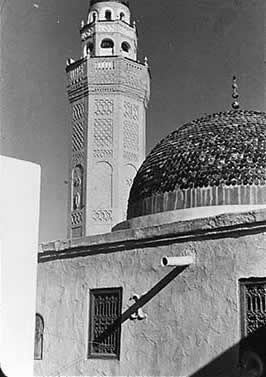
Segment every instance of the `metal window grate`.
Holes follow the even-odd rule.
[[[266,278],[253,278],[249,279],[241,279],[240,282],[241,323],[242,340],[240,350],[240,359],[245,351],[254,351],[260,355],[265,355],[266,324]]]
[[[122,303],[122,288],[107,288],[103,289],[95,289],[90,291],[90,312],[89,337],[88,358],[114,358],[119,359],[120,351],[121,326],[119,320],[121,315]]]

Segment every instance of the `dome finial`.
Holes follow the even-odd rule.
[[[237,100],[239,97],[238,87],[237,80],[236,76],[233,76],[233,82],[232,86],[233,90],[232,96],[234,100],[232,104],[232,108],[235,110],[239,109],[240,108],[240,104],[239,103]]]

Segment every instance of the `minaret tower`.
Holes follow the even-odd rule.
[[[96,234],[110,232],[113,226],[126,218],[127,204],[130,187],[137,171],[145,157],[145,146],[146,110],[149,99],[150,89],[150,78],[148,65],[146,57],[143,64],[137,60],[137,35],[135,23],[131,21],[129,5],[127,0],[91,0],[87,21],[81,23],[81,34],[82,56],[78,61],[68,60],[66,69],[68,77],[68,95],[72,112],[72,134],[69,183],[68,238],[75,238]]]

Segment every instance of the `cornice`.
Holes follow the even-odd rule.
[[[216,239],[230,237],[238,237],[251,234],[262,233],[266,231],[266,210],[258,210],[244,213],[232,214],[224,214],[212,217],[183,221],[137,229],[128,229],[105,234],[64,241],[57,241],[48,243],[42,245],[38,258],[39,263],[43,263],[59,259],[65,259],[100,254],[150,247],[161,246],[176,243],[195,241],[200,241],[208,239]]]

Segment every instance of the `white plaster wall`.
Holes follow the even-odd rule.
[[[239,278],[266,276],[266,241],[264,231],[230,235],[219,235],[219,231],[214,238],[195,238],[185,241],[169,241],[164,245],[144,246],[122,251],[115,250],[111,253],[98,253],[91,248],[86,257],[56,260],[39,264],[38,277],[38,311],[44,316],[46,324],[44,348],[44,360],[36,363],[36,375],[100,375],[119,376],[123,375],[172,376],[190,376],[231,377],[239,375],[238,362],[238,344],[240,337]],[[195,263],[171,280],[162,290],[157,292],[142,308],[148,317],[142,321],[126,320],[122,326],[121,355],[120,360],[99,360],[87,359],[87,344],[89,303],[88,298],[90,288],[123,287],[123,313],[131,304],[129,298],[135,293],[141,295],[148,292],[168,275],[171,269],[161,267],[160,260],[164,256],[194,255]],[[217,228],[217,219],[212,218],[203,221],[209,230]],[[139,234],[148,236],[150,231],[142,229]],[[241,215],[231,222],[241,222]],[[205,374],[198,373],[201,368],[205,368]],[[121,232],[114,232],[113,239]],[[226,217],[221,224],[226,225]],[[157,235],[162,230],[158,226]]]
[[[40,182],[40,167],[31,163],[0,156],[1,195],[1,221],[0,228],[1,252],[0,256],[1,288],[0,304],[1,308],[0,362],[1,366],[7,376],[29,377],[33,375],[34,332],[35,326],[35,308],[37,264],[39,217]]]

